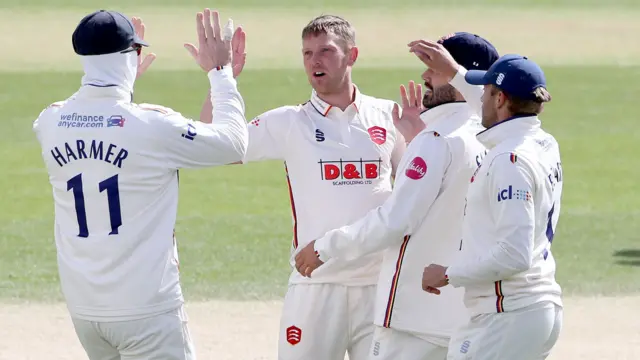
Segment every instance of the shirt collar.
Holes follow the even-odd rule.
[[[427,109],[420,114],[420,118],[426,125],[426,130],[430,131],[432,130],[444,133],[449,133],[467,122],[473,114],[471,109],[466,102],[453,102],[439,105],[435,107]],[[459,114],[461,116],[455,116]]]
[[[524,116],[515,116],[502,121],[492,126],[477,134],[477,139],[486,147],[490,149],[502,142],[510,138],[522,136],[526,134],[539,129],[542,124],[536,115],[526,115]]]
[[[310,102],[314,109],[323,116],[326,117],[329,113],[332,110],[333,106],[327,103],[320,98],[315,90],[312,90]],[[354,83],[353,88],[354,88],[352,96],[354,100],[349,106],[353,106],[358,113],[360,108],[361,108],[362,96],[357,86]]]
[[[128,92],[123,88],[119,86],[113,85],[82,85],[78,91],[75,95],[76,98],[111,98],[125,100],[131,102],[133,99],[133,94]]]

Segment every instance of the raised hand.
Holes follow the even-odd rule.
[[[224,66],[231,66],[232,54],[231,42],[233,35],[233,24],[230,18],[224,30],[224,34],[221,34],[219,15],[217,11],[212,11],[207,8],[202,12],[198,12],[196,18],[196,25],[198,37],[198,46],[188,43],[184,45],[196,62],[206,73],[213,69]]]
[[[233,37],[231,42],[232,52],[232,63],[233,75],[236,79],[242,71],[246,62],[246,34],[242,28],[243,27],[238,27],[234,32]]]
[[[402,103],[402,113],[400,116],[399,105],[395,103],[392,113],[394,124],[397,129],[404,137],[406,142],[409,142],[427,126],[424,123],[420,118],[420,114],[425,110],[422,104],[422,87],[419,83],[416,87],[415,81],[409,81],[409,90],[403,85],[400,86],[400,92]]]
[[[155,53],[150,53],[145,56],[143,60],[141,50],[138,52],[137,69],[136,79],[140,77],[151,65],[155,61],[156,57]],[[144,23],[141,18],[136,17],[132,17],[132,21],[136,35],[142,40],[144,40],[145,32],[146,28]]]
[[[438,42],[436,42],[429,40],[417,40],[409,43],[409,51],[413,53],[426,65],[431,69],[442,74],[446,75],[449,81],[456,75],[459,66],[452,56],[444,46]]]

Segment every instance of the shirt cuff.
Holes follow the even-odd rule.
[[[461,285],[458,281],[458,277],[456,273],[459,270],[454,266],[449,266],[445,272],[445,276],[446,276],[448,280],[448,284],[454,287],[455,288],[462,286]]]
[[[212,91],[218,91],[222,90],[227,89],[236,85],[236,81],[233,77],[233,71],[231,66],[223,66],[212,69],[207,75],[209,79]]]
[[[452,79],[450,82],[451,85],[457,88],[459,88],[459,86],[463,86],[468,85],[465,79],[465,76],[468,71],[467,69],[460,65],[456,74]]]
[[[315,241],[314,245],[314,249],[319,259],[323,262],[327,262],[331,257],[328,252],[328,242],[324,240],[326,239],[324,238],[320,238]]]

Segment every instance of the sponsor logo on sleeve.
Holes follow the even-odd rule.
[[[188,124],[186,134],[183,133],[181,136],[189,140],[193,141],[196,136],[197,135],[195,126],[192,124]]]
[[[515,200],[532,201],[532,196],[530,191],[522,189],[514,189],[512,185],[510,185],[504,189],[500,189],[498,193],[497,200],[498,202],[515,199]]]
[[[250,125],[258,127],[260,123],[260,119],[258,118],[253,119],[250,123]]]
[[[417,180],[423,178],[427,171],[427,166],[426,162],[420,156],[416,157],[410,162],[405,171],[405,175],[411,179]]]

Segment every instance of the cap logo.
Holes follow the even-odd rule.
[[[505,76],[503,73],[499,73],[497,77],[496,82],[497,85],[501,85],[505,77]]]

